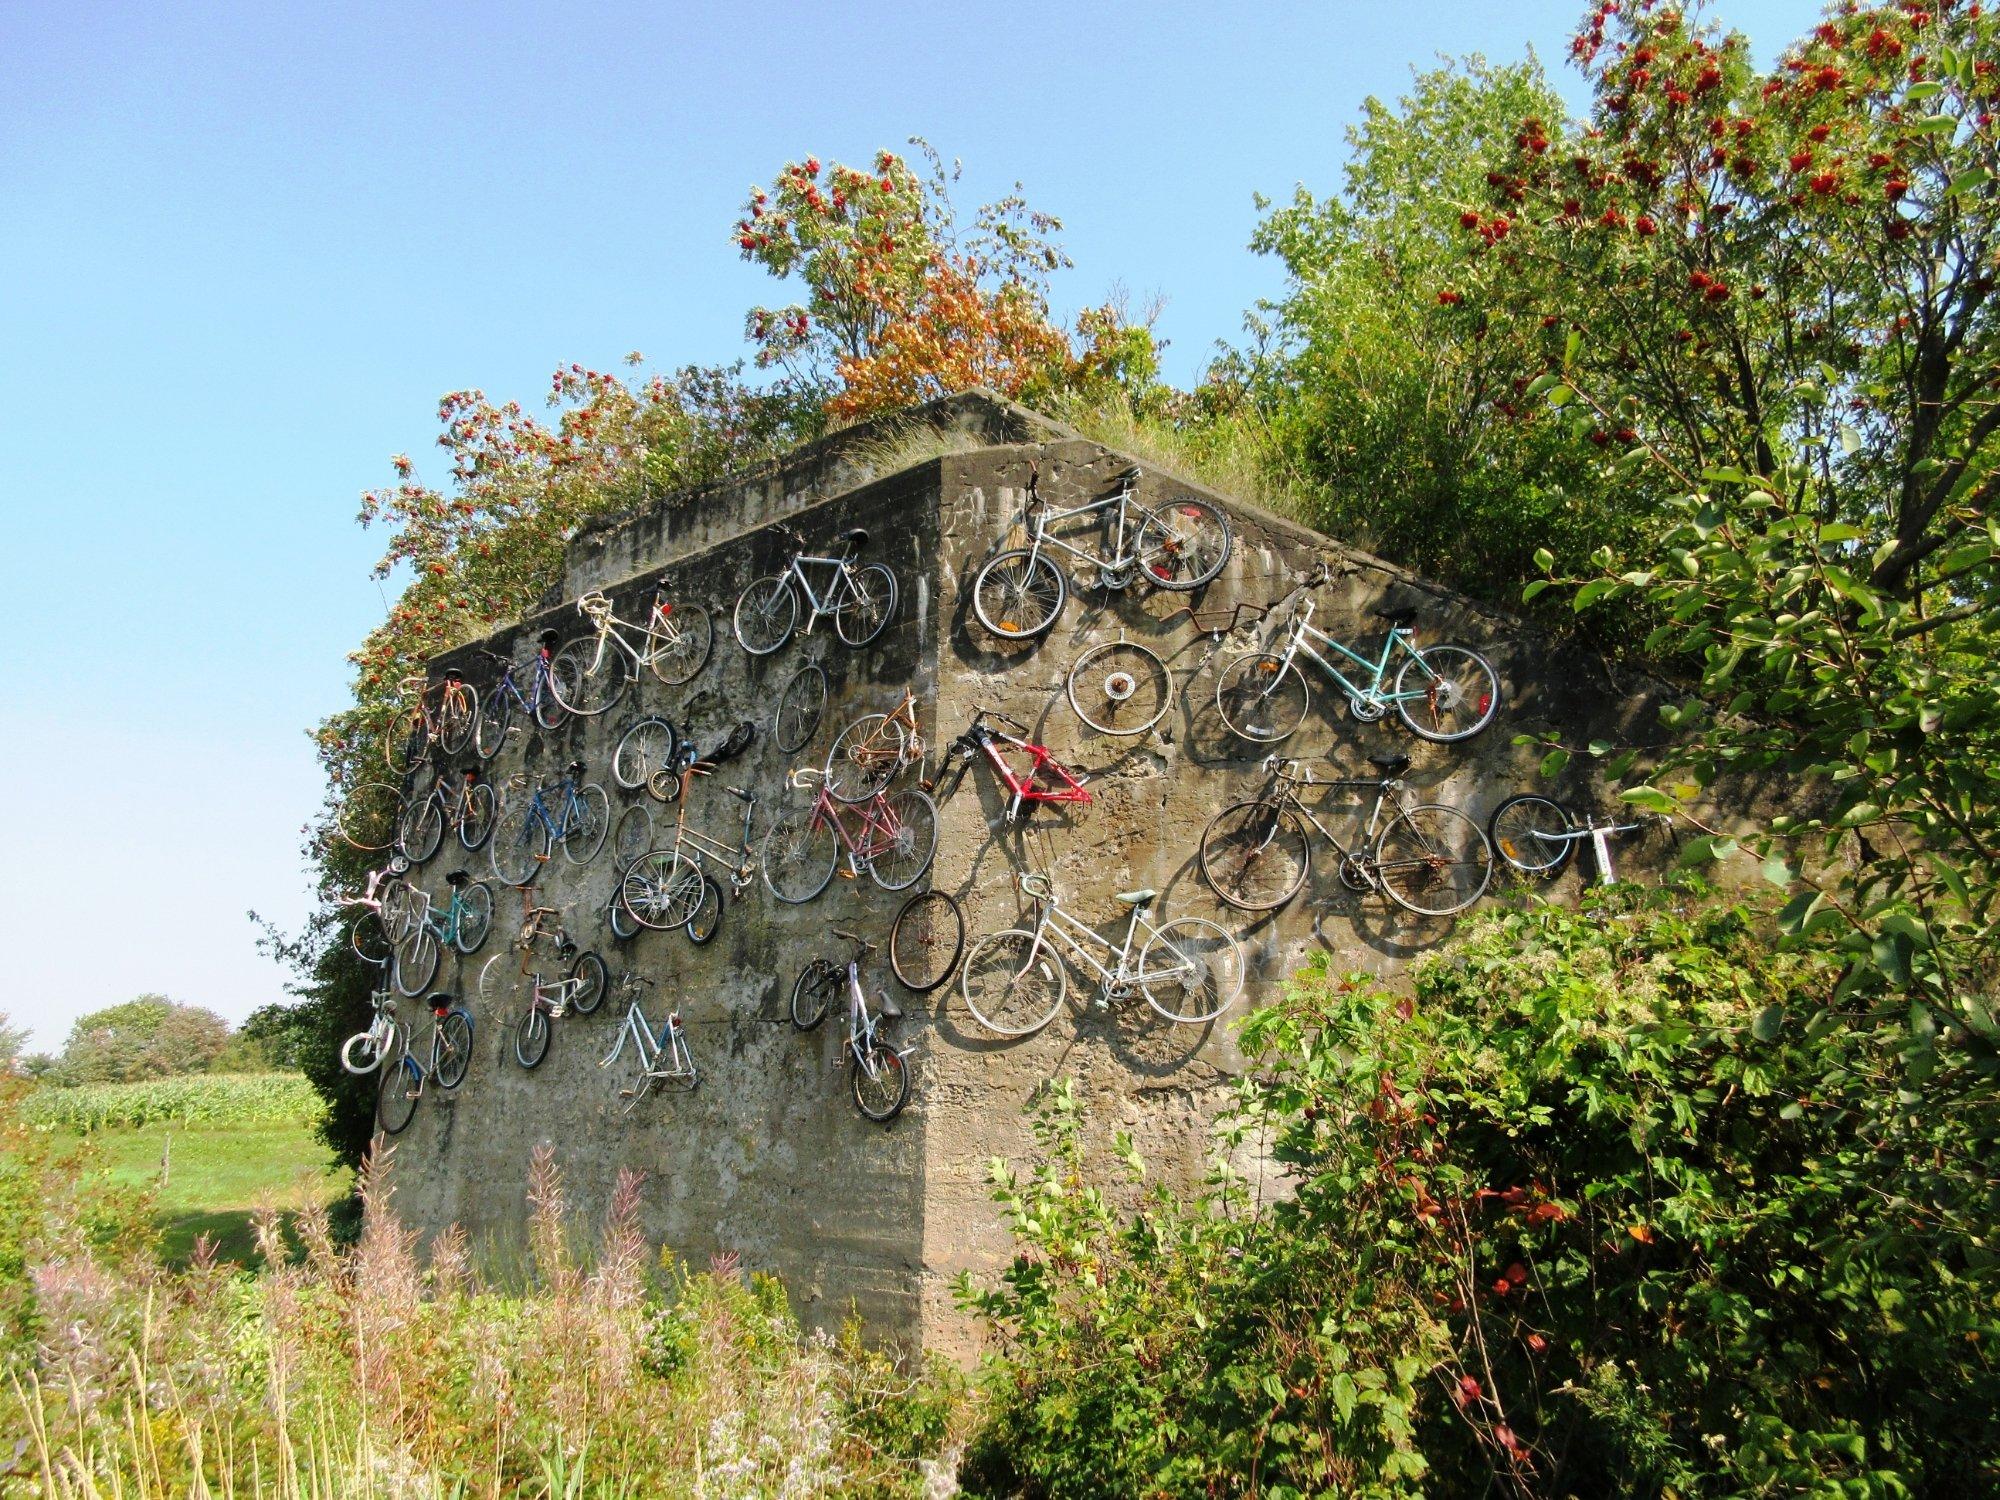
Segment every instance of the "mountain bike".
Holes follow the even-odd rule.
[[[893,922],[890,941],[890,962],[897,979],[913,993],[929,993],[950,978],[964,947],[965,923],[959,904],[948,892],[931,888],[908,899],[899,910]]]
[[[595,633],[573,639],[557,651],[550,665],[550,681],[557,700],[574,714],[594,716],[617,704],[640,669],[650,670],[664,685],[677,686],[690,681],[706,663],[712,649],[713,628],[707,610],[691,603],[677,606],[669,601],[664,581],[656,586],[653,601],[644,625],[620,619],[602,590],[591,590],[580,597],[576,608],[590,621]]]
[[[1456,645],[1415,646],[1410,624],[1417,612],[1412,608],[1378,609],[1372,612],[1390,627],[1379,656],[1370,660],[1310,623],[1316,602],[1307,595],[1294,612],[1282,650],[1250,653],[1236,659],[1218,676],[1215,697],[1223,722],[1241,738],[1267,744],[1289,736],[1302,720],[1311,695],[1299,659],[1311,661],[1339,687],[1356,721],[1379,722],[1392,707],[1411,731],[1425,740],[1443,743],[1466,739],[1489,725],[1499,704],[1499,683],[1491,665],[1475,651]],[[1324,647],[1365,672],[1363,681],[1352,680],[1317,647]],[[1403,658],[1391,688],[1384,687],[1391,661],[1400,653]]]
[[[435,853],[447,828],[454,829],[463,848],[469,852],[480,848],[493,830],[495,800],[491,785],[480,780],[477,768],[463,768],[455,782],[439,765],[433,769],[430,787],[407,806],[400,824],[399,843],[403,853],[413,862],[421,863]]]
[[[629,1043],[634,1049],[637,1067],[631,1083],[618,1091],[627,1114],[656,1086],[676,1086],[691,1092],[699,1085],[699,1075],[678,1009],[670,1010],[664,1023],[656,1031],[642,1009],[642,987],[652,987],[656,982],[628,970],[621,978],[618,992],[630,994],[626,1016],[611,1050],[599,1063],[600,1069],[614,1064]]]
[[[809,768],[794,771],[787,780],[795,789],[815,791],[812,803],[777,820],[767,834],[761,855],[765,885],[778,900],[798,905],[819,895],[832,879],[844,848],[850,879],[866,872],[881,890],[900,891],[915,883],[929,867],[937,844],[937,808],[922,790],[907,787],[891,796],[878,790],[865,804],[844,804],[833,797],[825,771]]]
[[[1158,1014],[1174,1023],[1205,1023],[1220,1015],[1240,995],[1246,973],[1239,944],[1225,929],[1206,919],[1182,917],[1155,924],[1146,915],[1158,893],[1150,888],[1118,893],[1115,899],[1130,908],[1123,941],[1115,943],[1064,909],[1050,877],[1025,871],[1015,878],[1020,891],[1039,905],[1033,929],[1008,929],[979,940],[966,959],[960,986],[974,1017],[991,1032],[1010,1037],[1029,1035],[1052,1021],[1067,993],[1067,966],[1090,972],[1098,982],[1095,1008],[1104,1009],[1138,991]]]
[[[418,1101],[431,1080],[447,1091],[456,1089],[464,1080],[472,1057],[473,1020],[450,993],[439,992],[428,997],[433,1020],[427,1064],[419,1061],[408,1037],[385,1062],[378,1091],[378,1120],[385,1135],[396,1135],[409,1125]]]
[[[1491,846],[1509,866],[1521,874],[1552,881],[1567,865],[1580,845],[1587,843],[1593,852],[1599,884],[1614,884],[1617,879],[1609,842],[1612,837],[1639,831],[1666,821],[1656,814],[1643,815],[1627,823],[1603,818],[1588,809],[1580,817],[1553,799],[1537,794],[1517,794],[1500,802],[1488,819],[1487,834]]]
[[[1056,507],[1038,495],[1038,470],[1031,470],[1027,500],[1021,520],[1029,532],[1030,545],[997,553],[977,572],[973,582],[973,611],[990,633],[1008,640],[1029,640],[1053,628],[1066,603],[1070,581],[1055,556],[1060,552],[1094,569],[1097,588],[1122,591],[1138,578],[1162,590],[1190,591],[1218,577],[1230,555],[1232,540],[1228,519],[1214,506],[1191,495],[1181,494],[1156,509],[1147,509],[1135,500],[1140,470],[1135,466],[1114,477],[1115,492],[1073,508]],[[1097,549],[1080,547],[1056,532],[1077,518],[1091,518],[1103,541]]]
[[[586,865],[602,846],[609,828],[609,798],[600,784],[582,782],[585,767],[581,760],[570,763],[554,786],[537,786],[525,800],[513,802],[499,814],[491,840],[490,859],[494,875],[505,884],[518,887],[531,883],[558,843],[572,864]],[[531,784],[525,772],[510,778],[509,789],[517,791]]]
[[[1164,662],[1149,648],[1121,637],[1086,650],[1076,661],[1066,679],[1066,695],[1073,711],[1086,726],[1102,734],[1125,737],[1144,734],[1167,713],[1173,698],[1173,680]]]
[[[871,1013],[859,979],[859,960],[875,946],[851,932],[835,929],[831,935],[854,945],[855,952],[843,963],[816,957],[804,967],[793,984],[790,1015],[796,1029],[811,1031],[824,1019],[837,992],[845,985],[847,1004],[847,1030],[844,1054],[850,1066],[852,1095],[857,1108],[867,1119],[885,1124],[904,1108],[910,1093],[907,1060],[915,1045],[893,1048],[882,1037],[882,1030],[902,1017],[902,1010],[890,995],[878,995],[878,1009]]]
[[[983,755],[1009,794],[1003,818],[1010,825],[1038,803],[1089,804],[1093,799],[1085,784],[1085,776],[1064,766],[1046,748],[1020,737],[1028,733],[1027,726],[996,710],[979,707],[968,730],[950,743],[947,753],[961,760],[953,791],[973,759]],[[1011,755],[1028,759],[1025,773],[1016,771],[1005,758]],[[991,728],[988,719],[1011,726],[1019,735]],[[935,780],[921,783],[925,791],[935,790]]]
[[[402,995],[413,996],[425,989],[436,975],[442,948],[448,944],[466,957],[480,949],[491,929],[492,893],[483,882],[472,882],[467,871],[457,869],[445,877],[452,893],[442,914],[433,910],[431,895],[406,882],[403,888],[409,903],[407,934],[396,942],[395,986]]]
[[[835,739],[826,761],[824,783],[830,795],[841,802],[856,803],[876,795],[907,765],[922,758],[925,750],[915,716],[916,702],[912,689],[906,688],[898,704],[888,712],[863,715],[845,727]]]
[[[646,788],[654,774],[671,763],[679,741],[679,734],[671,722],[659,715],[651,715],[636,721],[625,730],[613,752],[612,767],[614,779],[621,788],[631,790]]]
[[[791,675],[781,693],[773,722],[773,737],[781,753],[790,755],[803,748],[817,732],[829,695],[828,679],[824,669],[817,662],[808,662]]]
[[[395,1055],[401,1045],[402,1030],[397,1018],[393,991],[385,987],[371,994],[372,1019],[368,1028],[349,1037],[340,1051],[341,1065],[347,1073],[364,1076],[375,1071],[389,1057]]]
[[[720,885],[706,868],[713,863],[724,873],[739,897],[753,877],[751,833],[757,799],[745,789],[731,785],[723,789],[745,804],[739,844],[688,824],[688,784],[694,776],[708,774],[705,764],[693,759],[694,746],[685,743],[677,752],[675,800],[679,807],[673,844],[650,850],[626,870],[618,886],[618,897],[629,918],[638,925],[658,930],[687,925],[690,937],[703,942],[714,933],[711,925],[704,936],[697,936],[697,926],[689,926],[709,910],[719,923],[722,901]]]
[[[857,566],[855,560],[870,538],[866,530],[855,527],[842,535],[846,551],[837,559],[807,554],[804,536],[794,528],[782,524],[772,528],[793,545],[786,563],[777,574],[754,581],[740,594],[734,610],[734,631],[741,647],[753,657],[772,654],[788,642],[797,627],[801,598],[809,611],[803,632],[809,635],[822,616],[832,615],[836,633],[846,645],[857,648],[868,644],[882,634],[894,612],[899,592],[895,574],[882,562]]]
[[[514,680],[514,663],[510,657],[482,648],[480,654],[501,667],[500,677],[484,699],[475,730],[474,748],[481,759],[490,760],[504,744],[516,708],[545,730],[559,729],[569,716],[554,694],[550,666],[560,635],[552,629],[542,632],[538,640],[529,692],[524,694]]]
[[[528,1001],[518,1020],[509,1023],[514,1033],[513,1053],[522,1069],[533,1070],[545,1058],[552,1034],[552,1022],[571,1010],[584,1015],[594,1012],[606,992],[606,969],[595,952],[581,952],[561,924],[558,908],[524,905],[523,925],[511,946],[519,952],[518,971],[528,982]],[[480,1000],[494,1011],[503,997],[505,954],[496,954],[483,966],[479,978]],[[533,961],[538,943],[549,938],[558,963],[569,963],[568,976],[545,982],[540,965]]]
[[[390,720],[384,743],[386,761],[392,773],[403,775],[422,751],[434,744],[447,756],[455,755],[474,738],[479,712],[479,701],[470,686],[464,683],[458,669],[446,669],[434,693],[424,675],[413,675],[402,680],[401,689],[407,701]]]
[[[1204,878],[1223,901],[1246,911],[1272,910],[1286,903],[1302,886],[1311,867],[1310,829],[1335,849],[1340,882],[1354,892],[1378,891],[1410,912],[1428,916],[1450,915],[1470,907],[1484,892],[1491,877],[1491,849],[1477,825],[1462,812],[1437,804],[1415,804],[1405,795],[1401,778],[1411,762],[1407,756],[1369,757],[1378,777],[1316,780],[1302,761],[1281,761],[1275,754],[1262,763],[1270,779],[1261,796],[1235,804],[1214,815],[1201,836],[1200,865]],[[1301,801],[1301,791],[1314,788],[1372,791],[1355,805],[1352,844],[1344,843]]]

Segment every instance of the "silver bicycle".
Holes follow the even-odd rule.
[[[628,1084],[618,1090],[623,1112],[630,1112],[655,1086],[674,1086],[690,1092],[699,1086],[699,1073],[688,1044],[685,1027],[678,1010],[669,1011],[665,1021],[656,1029],[645,1015],[642,1004],[644,988],[652,987],[656,982],[629,970],[620,979],[617,992],[630,996],[626,1014],[612,1049],[599,1063],[600,1069],[616,1063],[628,1044],[633,1048],[637,1067]]]
[[[1207,919],[1180,917],[1155,925],[1146,915],[1158,892],[1146,889],[1118,893],[1116,899],[1131,909],[1123,940],[1115,943],[1064,909],[1051,878],[1026,871],[1015,878],[1020,892],[1038,903],[1039,913],[1033,929],[1007,929],[980,940],[966,961],[960,985],[973,1016],[992,1033],[1011,1037],[1027,1035],[1045,1027],[1059,1010],[1067,992],[1067,962],[1095,976],[1099,985],[1095,1004],[1101,1009],[1138,991],[1159,1015],[1172,1022],[1195,1024],[1212,1021],[1240,995],[1246,973],[1240,947],[1227,931]]]
[[[1574,856],[1579,845],[1587,843],[1593,852],[1597,873],[1597,883],[1609,885],[1617,881],[1609,839],[1664,824],[1666,820],[1653,813],[1625,823],[1602,818],[1587,809],[1580,818],[1558,802],[1538,794],[1518,794],[1506,799],[1493,810],[1487,825],[1487,839],[1506,864],[1522,874],[1545,880],[1554,880]]]
[[[907,1064],[915,1044],[894,1048],[880,1035],[883,1029],[901,1018],[903,1012],[891,996],[878,994],[878,1008],[871,1012],[859,978],[859,960],[876,946],[850,932],[834,929],[832,935],[854,945],[854,951],[844,964],[816,956],[796,978],[791,997],[791,1019],[799,1031],[814,1030],[829,1012],[835,994],[844,989],[847,1003],[847,1031],[843,1054],[850,1066],[853,1099],[858,1110],[869,1120],[884,1124],[903,1110],[911,1091]]]
[[[676,686],[690,681],[706,663],[712,650],[713,628],[708,612],[701,605],[672,602],[664,580],[658,583],[644,625],[618,618],[602,590],[585,592],[576,608],[590,621],[594,632],[571,640],[556,652],[549,665],[549,685],[557,702],[572,713],[592,717],[616,705],[640,670],[650,670],[663,685]]]
[[[808,612],[803,633],[809,635],[822,616],[832,615],[836,633],[848,647],[864,647],[883,633],[895,611],[899,590],[894,573],[883,563],[858,564],[855,560],[870,538],[866,530],[855,527],[841,536],[846,549],[839,558],[808,554],[803,534],[783,524],[774,529],[794,546],[786,564],[777,574],[754,581],[740,594],[734,610],[734,633],[745,651],[754,656],[770,655],[786,645],[798,627],[802,599]]]

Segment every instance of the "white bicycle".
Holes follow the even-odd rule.
[[[624,1112],[629,1112],[656,1086],[672,1085],[691,1092],[699,1085],[699,1074],[688,1044],[684,1025],[677,1009],[669,1012],[663,1024],[655,1029],[642,1010],[643,988],[653,986],[656,982],[629,970],[620,979],[618,992],[630,995],[626,1016],[611,1051],[599,1062],[600,1067],[609,1067],[619,1059],[628,1043],[633,1046],[638,1067],[629,1084],[618,1091]]]
[[[850,647],[864,647],[882,634],[894,613],[900,591],[894,573],[880,562],[857,565],[855,559],[870,538],[866,530],[855,527],[842,535],[845,551],[839,558],[808,555],[803,535],[790,526],[780,525],[773,529],[794,545],[785,565],[778,573],[755,581],[744,589],[734,608],[734,632],[746,653],[763,657],[783,648],[797,629],[802,598],[809,611],[803,631],[808,635],[823,616],[831,615],[839,638]]]
[[[375,1072],[385,1059],[396,1054],[401,1044],[401,1027],[396,1015],[394,993],[386,987],[375,991],[371,997],[373,1016],[369,1028],[346,1039],[339,1058],[345,1071],[362,1076]]]
[[[592,589],[579,599],[577,608],[593,625],[595,632],[573,639],[556,652],[549,665],[549,687],[557,703],[574,714],[588,717],[603,713],[619,702],[640,670],[650,670],[661,683],[673,687],[690,681],[705,665],[712,649],[713,629],[708,612],[701,605],[672,603],[663,580],[658,584],[644,625],[618,618],[604,592]]]

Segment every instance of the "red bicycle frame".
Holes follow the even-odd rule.
[[[979,710],[970,729],[956,742],[969,759],[973,753],[982,753],[1011,795],[1003,818],[1012,824],[1030,802],[1088,804],[1094,799],[1084,784],[1085,778],[1061,764],[1046,747],[991,727],[985,722],[989,717],[1010,724],[1025,734],[1026,726],[993,710]],[[1025,774],[1018,773],[1005,759],[1009,754],[1028,758]]]

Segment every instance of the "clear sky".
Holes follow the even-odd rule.
[[[368,569],[382,541],[353,524],[359,495],[405,450],[436,478],[434,399],[459,386],[536,401],[556,363],[606,364],[636,348],[663,366],[740,354],[743,310],[774,290],[736,255],[727,233],[748,187],[794,157],[860,161],[917,133],[966,162],[965,206],[1022,182],[1032,203],[1063,216],[1076,267],[1057,288],[1069,313],[1123,284],[1138,302],[1162,294],[1171,375],[1184,381],[1276,278],[1243,248],[1256,219],[1251,195],[1337,187],[1345,127],[1366,95],[1392,96],[1438,54],[1541,55],[1574,104],[1581,91],[1563,61],[1577,3],[1076,4],[666,5],[122,5],[19,0],[0,8],[0,488],[17,670],[0,706],[8,833],[0,878],[8,983],[0,1006],[54,1049],[78,1013],[152,989],[238,1017],[281,993],[281,973],[256,954],[246,908],[296,928],[310,901],[297,836],[319,793],[306,728],[343,701],[347,653],[385,609]],[[1770,56],[1818,16],[1811,0],[1729,0],[1720,13]]]

